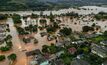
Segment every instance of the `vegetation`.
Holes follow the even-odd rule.
[[[4,46],[0,48],[0,49],[2,52],[9,51],[11,49],[7,46]]]
[[[85,42],[85,44],[80,45],[77,50],[77,54],[89,54],[91,51],[91,47],[88,45],[86,45],[90,43]]]
[[[10,54],[8,57],[9,60],[14,61],[18,58],[17,57],[16,54],[12,53],[14,54]]]
[[[60,57],[63,61],[65,65],[70,65],[73,58],[73,56],[71,54],[65,53],[60,56]]]
[[[0,49],[2,52],[8,51],[13,48],[12,47],[13,45],[11,39],[12,41],[12,36],[11,35],[7,35],[5,39],[4,40],[6,41],[3,41],[7,44],[5,46],[1,46]]]
[[[38,15],[33,13],[31,14],[31,18],[38,18]]]
[[[61,14],[62,16],[66,16],[75,17],[73,18],[78,17],[79,17],[78,13],[70,12],[69,13]]]
[[[107,40],[107,36],[105,34],[104,32],[104,35],[100,35],[96,37],[88,39],[94,42],[99,43],[101,41]]]
[[[30,25],[24,28],[17,26],[16,28],[20,36],[21,35],[26,35],[30,33],[34,33],[38,31],[37,26],[37,25],[32,26],[34,25]]]
[[[5,14],[0,14],[0,20],[4,20],[7,19],[7,15]]]
[[[40,22],[40,24],[46,24],[48,22],[44,19],[41,19]]]
[[[106,31],[103,33],[105,37],[106,35],[107,37],[107,31]]]
[[[5,56],[6,55],[0,55],[0,61],[2,61],[6,59]]]
[[[60,30],[60,34],[61,33],[66,36],[71,35],[72,31],[72,30],[73,29],[69,28],[64,27],[64,28]]]
[[[98,20],[107,20],[107,13],[103,12],[99,12],[99,13],[95,15],[95,18]]]
[[[83,6],[87,5],[85,6],[89,5],[87,6],[92,5],[90,6],[95,5],[101,5],[106,4],[107,1],[105,0],[92,0],[91,2],[88,0],[81,1],[69,0],[54,0],[56,1],[50,0],[31,0],[33,1],[29,0],[20,0],[22,1],[16,0],[2,0],[4,1],[0,1],[0,11],[20,11],[31,10],[35,11],[34,10],[40,11],[43,10],[41,11],[48,10],[58,10],[59,9],[73,7]]]
[[[103,61],[104,63],[104,60],[98,56],[94,54],[87,54],[89,55],[84,55],[84,58],[83,59],[87,61],[92,65],[101,65],[102,63]]]
[[[20,35],[24,35],[25,33],[24,29],[20,27],[17,26],[16,28],[19,34]]]
[[[57,29],[56,28],[52,26],[48,26],[46,29],[48,33],[56,32]]]
[[[9,42],[6,42],[7,47],[12,48],[13,44],[12,45],[12,41],[7,41]]]
[[[83,29],[83,33],[84,32],[94,31],[94,28],[89,26],[85,26],[81,29]]]
[[[53,44],[51,44],[51,46],[44,45],[42,48],[42,52],[47,53],[53,54],[59,51],[57,46],[56,46]]]
[[[14,24],[22,24],[21,17],[21,16],[17,14],[13,14],[13,16],[12,16]]]
[[[23,38],[23,42],[26,43],[30,43],[31,39],[29,38]]]
[[[37,44],[38,42],[38,40],[36,39],[34,39],[34,44]]]

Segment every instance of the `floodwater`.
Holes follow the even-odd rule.
[[[32,43],[32,42],[27,44],[23,43],[19,38],[16,28],[15,29],[14,24],[12,18],[8,18],[7,23],[8,25],[9,23],[10,29],[10,34],[11,34],[13,38],[12,39],[13,45],[13,49],[9,51],[4,53],[0,52],[0,55],[4,55],[7,56],[12,53],[15,53],[17,56],[17,61],[15,65],[28,65],[28,60],[27,62],[28,59],[25,54],[26,53],[21,50],[25,50],[29,51],[37,49],[42,49],[42,46],[45,45],[51,45],[51,43],[55,43],[55,40],[51,41],[48,41],[46,35],[45,37],[41,37],[39,33],[41,32],[39,30],[37,34],[34,34],[34,36],[37,40],[38,38],[39,43],[37,44]],[[9,65],[9,60],[8,59],[4,60],[6,61],[0,62],[0,65]],[[23,23],[22,27],[24,27],[25,24]]]
[[[17,61],[15,65],[28,65],[27,63],[29,62],[27,61],[28,59],[25,54],[26,53],[21,51],[23,50],[27,50],[28,51],[36,49],[41,49],[43,45],[50,45],[51,43],[55,43],[55,40],[49,42],[49,40],[48,42],[46,36],[42,37],[41,37],[39,33],[42,31],[38,31],[38,33],[33,35],[35,36],[34,37],[38,39],[39,43],[35,45],[36,44],[31,43],[25,44],[19,39],[17,31],[15,27],[14,28],[13,20],[10,18],[8,18],[7,22],[10,26],[10,34],[12,35],[13,39],[12,38],[13,45],[13,49],[11,51],[3,53],[1,51],[0,54],[6,55],[7,56],[12,53],[16,53],[17,55]],[[74,19],[72,23],[71,20],[65,17],[64,20],[66,21],[63,21],[63,19],[64,18],[60,18],[60,20],[62,20],[63,22],[61,23],[64,24],[72,28],[74,32],[75,31],[80,31],[78,32],[82,31],[82,26],[86,25],[90,26],[94,23],[97,23],[97,25],[100,25],[103,31],[106,30],[107,30],[107,28],[105,27],[107,23],[107,21],[102,21],[104,22],[100,21],[88,22],[89,23],[85,22],[81,21],[83,20],[79,21],[78,21]],[[63,9],[58,11],[53,11],[52,10],[53,14],[58,14],[70,12],[75,12],[81,14],[88,14],[95,13],[95,14],[101,11],[107,12],[107,8],[102,7],[90,6],[85,6],[83,7],[79,7],[81,8],[85,8],[88,10],[82,10],[84,9],[79,10],[71,8],[67,9]],[[24,15],[30,15],[32,13],[38,14],[41,12],[37,11],[20,11],[16,12],[0,12],[0,13],[5,14],[11,14],[15,13],[19,14],[23,16]],[[9,65],[9,63],[8,59],[4,60],[6,61],[0,62],[0,65]],[[50,11],[44,11],[44,14],[49,15],[50,13]],[[22,25],[23,23],[22,27],[26,27],[25,26],[24,20],[23,22]],[[75,24],[76,22],[76,26]]]
[[[56,11],[43,11],[43,14],[46,15],[50,15],[50,12],[54,13],[52,14],[57,14],[58,15],[63,13],[74,12],[81,14],[88,14],[95,13],[95,14],[102,11],[107,12],[107,8],[105,7],[91,6],[82,6],[84,7],[80,7],[80,10],[72,8],[67,9],[63,9]],[[16,13],[22,15],[22,16],[25,15],[30,15],[32,13],[36,14],[40,14],[40,11],[2,11],[4,12],[0,12],[0,14],[12,14]],[[88,10],[81,9],[84,8]]]

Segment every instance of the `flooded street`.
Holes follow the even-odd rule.
[[[30,43],[26,44],[24,43],[19,39],[17,31],[15,27],[14,28],[14,24],[12,18],[8,18],[7,23],[8,25],[9,23],[10,30],[10,34],[11,34],[13,38],[12,37],[13,46],[12,50],[9,51],[4,53],[0,52],[1,55],[6,55],[7,56],[12,53],[15,53],[17,56],[17,61],[15,65],[29,65],[27,63],[29,62],[27,61],[28,59],[25,54],[26,53],[21,50],[25,50],[30,51],[33,50],[38,49],[42,49],[42,46],[45,45],[50,45],[51,43],[55,43],[55,41],[54,40],[49,42],[46,37],[42,37],[40,36],[40,32],[36,33],[38,34],[34,34],[35,36],[35,38],[37,38],[39,42],[39,43],[35,45],[34,43]],[[9,63],[8,59],[2,62],[0,62],[0,65],[9,65]],[[25,24],[24,23],[24,25],[25,25]]]
[[[27,63],[27,61],[25,53],[20,50],[24,49],[23,46],[23,44],[21,43],[19,38],[18,35],[16,28],[14,26],[13,21],[10,17],[7,22],[10,26],[10,32],[13,38],[12,37],[13,45],[13,53],[16,53],[17,55],[17,61],[16,65],[27,65],[24,63]]]

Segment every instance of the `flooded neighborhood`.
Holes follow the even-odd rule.
[[[75,8],[63,9],[56,11],[4,11],[0,12],[0,39],[3,38],[3,40],[0,40],[0,65],[107,65],[107,19],[107,7],[89,6],[81,6],[83,7]],[[4,59],[4,60],[1,59],[5,58]]]

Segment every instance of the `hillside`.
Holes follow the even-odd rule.
[[[0,11],[18,11],[22,10],[20,11],[27,10],[48,10],[57,9],[55,10],[62,8],[67,8],[75,6],[79,6],[92,5],[100,5],[107,4],[107,0],[0,0]]]

